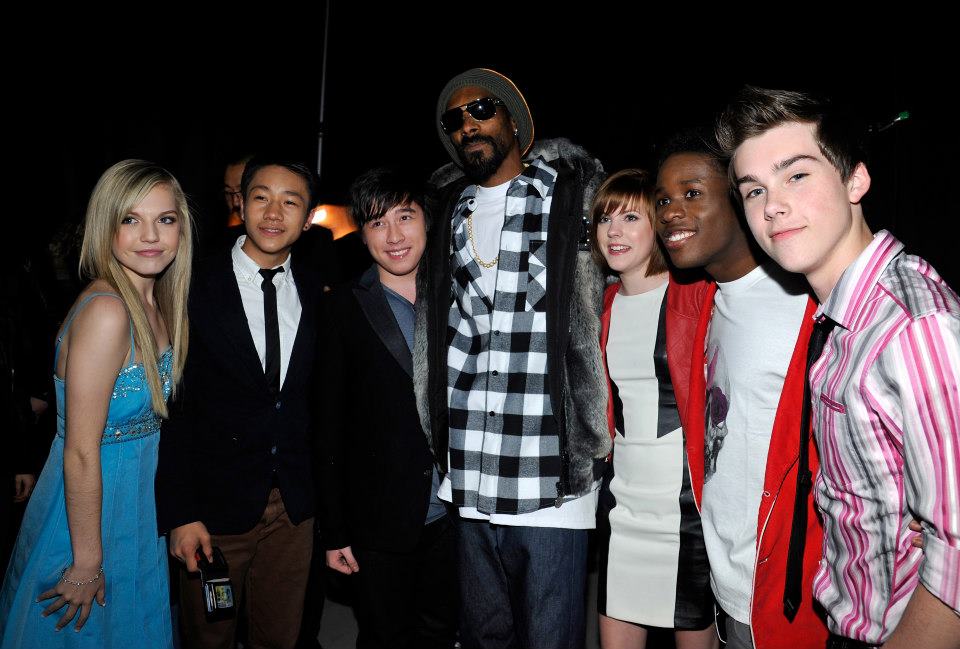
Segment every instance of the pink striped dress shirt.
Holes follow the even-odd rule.
[[[846,270],[818,312],[838,322],[810,375],[815,431],[822,466],[816,481],[816,502],[824,517],[824,555],[813,583],[814,596],[826,609],[831,632],[874,645],[886,641],[895,628],[918,581],[957,613],[960,599],[960,300],[924,259],[902,253],[903,244],[883,230]],[[912,548],[908,525],[914,517],[923,524],[924,550]]]

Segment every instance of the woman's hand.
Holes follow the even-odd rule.
[[[36,484],[36,476],[32,474],[16,474],[14,477],[14,495],[13,502],[17,503],[26,501],[30,496]]]
[[[105,606],[105,576],[101,568],[94,572],[78,570],[74,565],[64,572],[57,585],[39,596],[38,602],[56,597],[58,598],[43,611],[43,616],[46,617],[66,606],[67,608],[64,614],[56,624],[56,630],[59,631],[69,623],[79,612],[79,616],[74,627],[74,631],[80,631],[89,617],[94,598],[100,606]]]

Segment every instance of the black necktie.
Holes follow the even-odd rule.
[[[803,566],[803,557],[806,538],[807,516],[807,500],[811,490],[812,482],[808,456],[811,410],[810,371],[813,364],[819,359],[826,341],[836,322],[824,315],[815,323],[808,346],[799,436],[800,440],[796,494],[786,568],[785,588],[783,600],[785,617],[791,621],[796,617],[802,598]]]
[[[264,296],[264,324],[266,345],[265,362],[265,376],[271,393],[276,394],[280,391],[280,343],[276,288],[273,283],[274,275],[284,271],[283,266],[272,269],[260,269],[259,273],[263,278],[261,285]]]

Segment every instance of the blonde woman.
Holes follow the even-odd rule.
[[[0,647],[172,647],[165,544],[157,533],[154,497],[154,481],[161,418],[167,415],[166,400],[177,384],[186,355],[188,339],[186,303],[190,280],[191,228],[186,199],[175,177],[149,161],[125,160],[109,168],[98,181],[88,205],[81,255],[81,271],[93,279],[69,312],[56,341],[54,371],[58,413],[58,431],[26,514],[0,597]]]

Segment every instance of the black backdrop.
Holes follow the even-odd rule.
[[[958,286],[960,264],[953,251],[954,171],[958,139],[949,102],[956,80],[951,34],[936,34],[936,20],[926,16],[920,33],[907,7],[879,28],[876,17],[790,16],[788,7],[731,8],[731,15],[705,15],[695,6],[615,5],[599,2],[566,5],[430,3],[403,6],[333,0],[328,23],[325,2],[298,8],[259,6],[230,21],[195,23],[196,15],[170,15],[150,33],[108,33],[99,38],[46,38],[9,59],[7,138],[22,144],[22,155],[7,156],[27,178],[30,220],[15,218],[10,241],[41,242],[61,223],[79,221],[94,181],[108,165],[127,156],[153,159],[173,170],[191,196],[201,228],[212,228],[222,220],[221,177],[223,159],[238,152],[274,149],[313,161],[317,156],[325,25],[328,29],[322,189],[323,201],[343,203],[351,178],[371,165],[400,164],[424,174],[447,161],[433,125],[434,102],[446,79],[470,66],[493,67],[514,79],[531,104],[538,137],[565,136],[586,147],[610,169],[653,164],[656,143],[674,130],[710,118],[743,83],[816,90],[852,104],[867,124],[887,124],[899,111],[910,110],[910,119],[871,138],[870,168],[874,182],[865,207],[873,228],[888,227]]]

